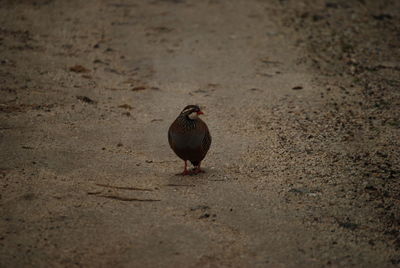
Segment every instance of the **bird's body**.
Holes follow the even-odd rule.
[[[194,166],[194,172],[196,173],[201,172],[200,165],[207,153],[211,144],[211,137],[207,125],[197,115],[203,114],[197,105],[187,105],[173,123],[171,125],[168,132],[168,140],[171,147],[178,157],[185,161],[185,169],[183,173],[184,175],[188,174],[186,161],[190,161]]]

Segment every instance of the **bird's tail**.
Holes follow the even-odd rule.
[[[194,166],[198,166],[200,163],[200,161],[190,161],[193,165]]]

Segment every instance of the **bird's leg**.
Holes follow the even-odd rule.
[[[200,168],[201,163],[200,161],[198,165],[194,167],[194,170],[193,170],[195,174],[202,173],[206,172]]]
[[[191,172],[187,170],[187,160],[185,160],[184,163],[184,171],[180,174],[183,175],[189,175],[190,173]]]

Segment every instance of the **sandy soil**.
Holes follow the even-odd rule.
[[[400,119],[400,3],[396,1],[321,1],[196,0],[106,1],[0,0],[0,188],[0,267],[364,267],[393,267],[400,264],[400,153],[399,149]],[[205,174],[194,176],[175,176],[184,166],[167,145],[167,128],[186,104],[200,104],[213,137],[212,147],[204,163]]]

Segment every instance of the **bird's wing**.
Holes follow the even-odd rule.
[[[210,133],[206,124],[204,124],[205,128],[205,132],[202,143],[202,150],[206,153],[209,149],[211,145],[212,139]]]

